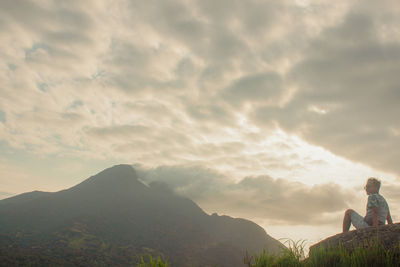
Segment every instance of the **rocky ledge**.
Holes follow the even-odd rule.
[[[330,237],[317,243],[310,247],[310,255],[315,251],[316,251],[322,246],[326,248],[335,248],[342,244],[343,248],[350,252],[356,247],[369,247],[376,240],[387,249],[391,249],[399,246],[400,238],[400,223],[396,223],[374,227],[370,227],[362,229],[350,231],[346,233],[341,233]]]

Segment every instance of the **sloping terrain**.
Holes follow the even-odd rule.
[[[34,263],[41,265],[107,265],[120,266],[134,264],[143,254],[161,255],[175,266],[243,266],[243,256],[246,250],[256,253],[264,249],[277,252],[282,244],[266,234],[262,228],[254,223],[243,219],[236,219],[226,216],[208,215],[192,201],[158,186],[147,186],[138,180],[136,173],[130,165],[118,165],[105,170],[75,186],[55,193],[37,192],[26,193],[0,201],[0,262]]]

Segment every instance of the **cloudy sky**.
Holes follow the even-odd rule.
[[[0,198],[32,190],[55,191],[71,186],[107,167],[121,163],[133,163],[144,182],[163,181],[177,192],[193,199],[206,211],[251,219],[263,226],[272,237],[317,240],[340,231],[344,209],[351,207],[363,214],[366,200],[363,186],[367,177],[377,175],[383,182],[382,193],[389,201],[395,221],[400,210],[400,163],[400,104],[400,2],[392,0],[373,1],[283,0],[276,1],[246,0],[147,0],[67,0],[1,0],[0,5]]]

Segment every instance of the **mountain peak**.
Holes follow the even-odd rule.
[[[233,218],[226,216],[210,216],[205,213],[191,200],[169,193],[162,183],[154,183],[149,187],[139,181],[135,171],[130,165],[122,164],[104,170],[71,188],[54,193],[34,192],[22,196],[18,196],[11,202],[0,201],[0,252],[0,262],[4,262],[5,257],[17,265],[25,265],[28,261],[40,266],[44,254],[50,266],[79,265],[97,262],[97,265],[131,265],[139,258],[138,256],[151,250],[170,259],[172,266],[242,266],[243,254],[246,249],[253,252],[261,253],[262,249],[266,249],[270,252],[278,252],[282,245],[276,240],[267,235],[261,227],[246,220]],[[81,253],[87,250],[91,253]]]
[[[92,176],[76,186],[74,187],[80,188],[89,186],[90,187],[100,187],[106,190],[117,187],[122,189],[124,188],[126,189],[139,184],[143,186],[138,180],[136,172],[131,165],[127,164],[120,164],[112,167],[108,168],[93,176]]]
[[[97,174],[98,175],[102,174],[118,176],[119,177],[123,176],[127,176],[137,179],[137,175],[136,172],[132,166],[128,164],[118,164],[104,170]]]

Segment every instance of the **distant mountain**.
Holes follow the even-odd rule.
[[[258,253],[264,249],[275,253],[282,247],[281,243],[266,234],[263,228],[248,220],[231,218],[227,216],[209,215],[191,200],[177,195],[162,186],[157,185],[147,186],[138,180],[135,170],[129,165],[118,165],[103,171],[68,189],[53,193],[35,191],[30,193],[26,193],[0,201],[0,262],[19,265],[61,266],[91,265],[102,266],[122,266],[131,265],[139,260],[140,255],[150,254],[163,257],[174,266],[243,266],[243,257],[247,249],[251,253]]]

